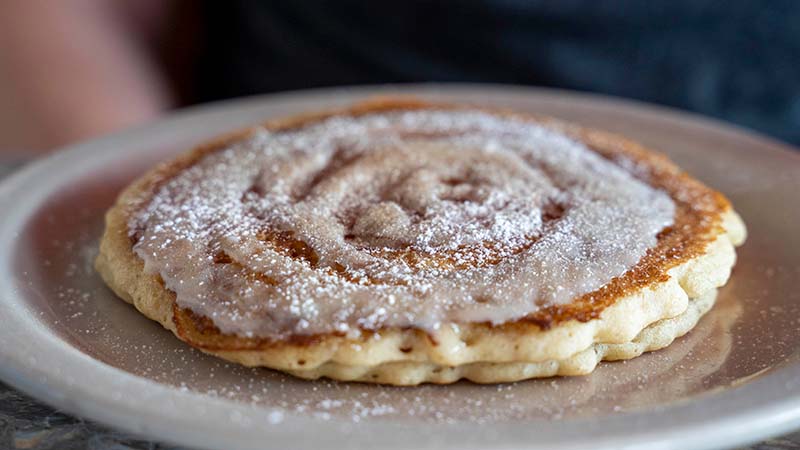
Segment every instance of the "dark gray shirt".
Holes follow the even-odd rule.
[[[197,69],[195,100],[199,101],[282,90],[324,86],[390,82],[453,81],[517,83],[600,92],[678,107],[725,119],[800,145],[800,2],[789,0],[758,1],[671,0],[667,1],[600,0],[525,1],[521,0],[405,1],[344,0],[268,1],[235,0],[205,2],[202,12],[204,37]]]

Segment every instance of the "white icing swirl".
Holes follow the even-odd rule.
[[[422,110],[371,114],[359,117],[335,117],[288,132],[256,131],[252,136],[206,156],[162,185],[149,204],[132,218],[129,230],[140,237],[133,250],[144,260],[148,273],[159,273],[181,306],[208,317],[225,333],[271,338],[387,327],[417,327],[431,330],[443,323],[488,322],[499,323],[520,318],[549,305],[563,304],[597,289],[633,267],[656,242],[656,234],[673,221],[675,207],[668,195],[639,181],[629,173],[568,137],[528,122],[479,112]]]

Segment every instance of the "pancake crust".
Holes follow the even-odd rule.
[[[489,113],[528,121],[557,130],[585,144],[589,148],[633,173],[636,177],[668,193],[676,205],[674,225],[660,232],[656,246],[624,275],[566,305],[544,308],[520,320],[494,325],[486,323],[444,324],[434,337],[417,328],[365,330],[357,339],[338,334],[294,335],[282,341],[222,334],[210,320],[179,307],[159,276],[145,273],[143,261],[132,251],[138,237],[127,230],[131,216],[145,206],[164,183],[205,156],[249,135],[253,130],[241,131],[200,147],[154,169],[128,187],[108,213],[96,267],[110,288],[148,317],[159,322],[184,341],[205,352],[249,366],[266,366],[306,378],[322,377],[412,386],[423,382],[448,383],[464,378],[483,383],[501,382],[546,376],[589,374],[600,359],[626,359],[667,345],[676,337],[686,333],[713,302],[714,292],[727,281],[735,259],[734,246],[743,243],[746,234],[743,223],[723,196],[688,176],[664,157],[622,137],[545,118],[504,111],[480,109]],[[356,116],[373,112],[433,108],[440,110],[471,108],[394,98],[372,100],[344,110],[324,112],[268,122],[263,127],[278,131],[300,127],[337,114]]]

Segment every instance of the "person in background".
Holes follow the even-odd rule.
[[[550,1],[496,0],[374,2],[368,0],[308,1],[24,0],[0,0],[0,152],[11,149],[39,152],[152,119],[171,108],[230,97],[323,86],[420,81],[513,83],[599,92],[677,107],[721,118],[800,145],[800,2],[789,0],[757,1],[663,0],[570,0]]]

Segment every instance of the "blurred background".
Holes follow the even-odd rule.
[[[0,0],[0,154],[10,158],[27,158],[68,143],[147,121],[177,107],[228,98],[302,88],[395,82],[492,82],[554,87],[607,94],[671,106],[719,118],[800,145],[800,1],[790,0],[656,0],[566,0],[556,1],[492,0],[436,1],[411,0],[388,2],[361,0],[254,1],[104,0]]]

